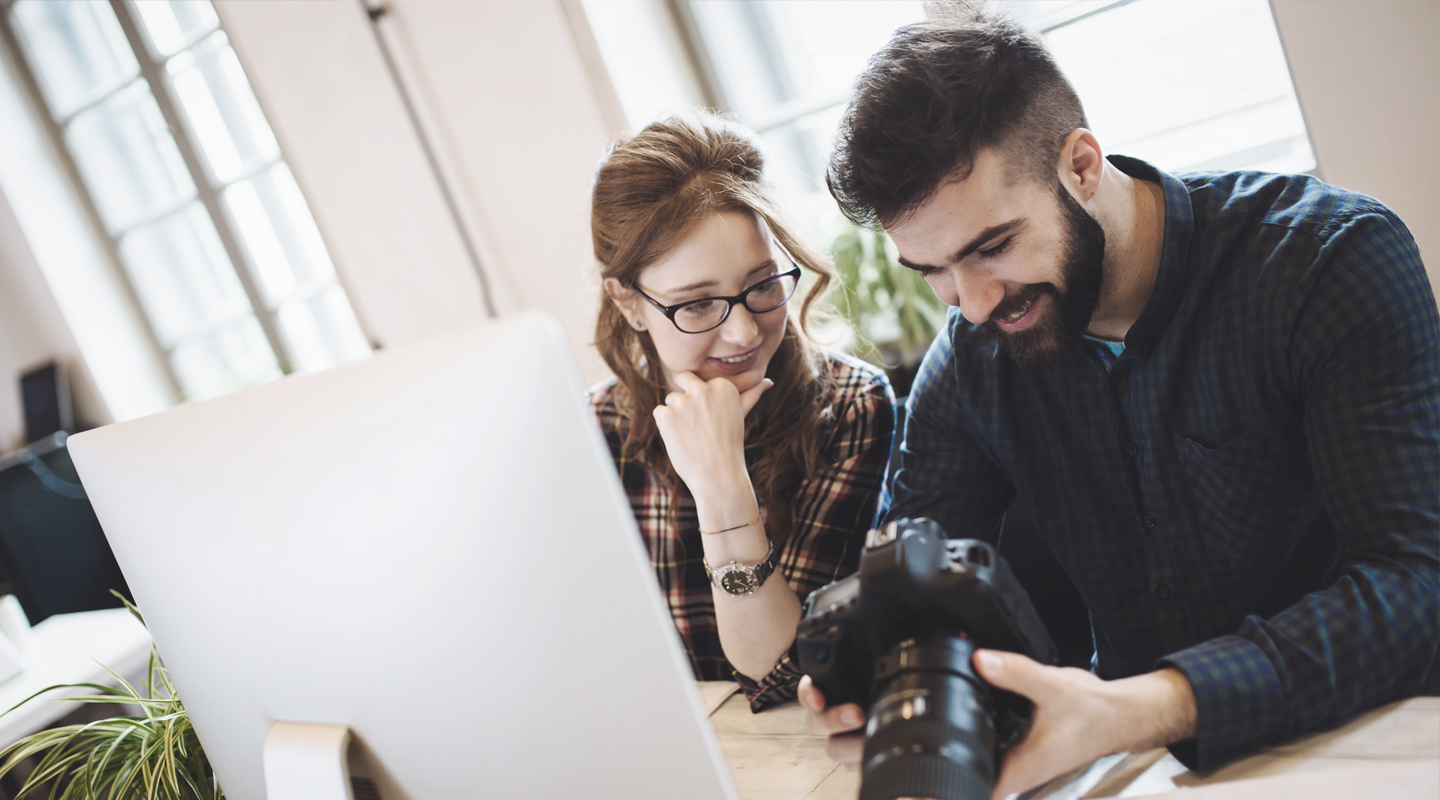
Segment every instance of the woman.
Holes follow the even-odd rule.
[[[802,601],[812,590],[855,571],[864,535],[874,520],[895,421],[894,396],[882,372],[855,359],[820,350],[805,329],[810,308],[832,278],[830,265],[795,236],[762,184],[762,159],[749,135],[732,123],[709,114],[658,121],[612,147],[597,172],[592,199],[592,237],[604,284],[596,344],[616,378],[592,390],[591,397],[697,679],[740,681],[755,711],[792,698],[801,672],[789,656]],[[800,303],[789,303],[803,270],[815,277]]]

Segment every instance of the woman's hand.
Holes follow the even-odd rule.
[[[690,371],[675,373],[675,383],[681,390],[668,394],[664,405],[655,407],[653,414],[672,464],[695,498],[700,511],[731,505],[730,500],[748,498],[753,506],[753,493],[744,459],[744,418],[773,383],[768,377],[742,394],[729,380],[720,377],[706,382]],[[737,525],[746,521],[742,519],[727,523]]]

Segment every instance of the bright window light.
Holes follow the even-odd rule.
[[[992,6],[1013,15],[1042,35],[1084,103],[1091,123],[1105,151],[1141,157],[1168,171],[1242,169],[1300,172],[1314,170],[1316,163],[1268,0],[992,0]],[[772,180],[783,193],[807,203],[824,192],[823,175],[837,124],[855,78],[897,27],[924,19],[920,2],[848,2],[691,0],[680,6],[701,74],[719,103],[761,134],[769,156]],[[611,6],[601,1],[586,5],[605,54],[659,50],[654,27],[628,26],[604,18]],[[659,99],[629,85],[643,83],[643,74],[622,67],[614,72],[621,99],[645,94],[646,107],[659,106]]]
[[[364,357],[370,349],[338,278],[313,216],[286,163],[240,63],[208,0],[135,0],[131,2],[15,0],[4,9],[73,160],[106,227],[157,344],[165,351],[172,375],[187,400],[206,398],[276,378],[285,372],[315,370]]]
[[[1203,2],[1172,2],[1165,0],[1101,3],[1012,2],[1018,14],[1044,31],[1046,41],[1083,101],[1091,125],[1106,151],[1137,156],[1171,172],[1252,169],[1282,172],[1306,172],[1317,166],[1275,24],[1267,0],[1207,0]]]

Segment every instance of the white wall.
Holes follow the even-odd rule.
[[[455,3],[395,0],[379,23],[460,207],[463,224],[476,245],[499,310],[540,306],[564,323],[588,380],[606,374],[590,345],[597,294],[588,231],[589,183],[595,164],[623,118],[600,90],[561,2]],[[287,0],[216,0],[225,25],[330,246],[339,271],[369,333],[384,344],[394,344],[449,330],[485,318],[480,286],[362,7],[356,2],[298,3]]]
[[[1374,196],[1397,212],[1415,235],[1436,293],[1440,297],[1440,3],[1435,0],[1270,0],[1325,181]]]
[[[90,424],[110,422],[104,405],[99,399],[77,346],[27,244],[19,223],[4,195],[0,191],[0,455],[24,444],[23,412],[18,382],[19,376],[30,367],[51,360],[60,360],[71,370],[76,417]]]

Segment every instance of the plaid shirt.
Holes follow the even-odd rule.
[[[1417,249],[1400,219],[1376,201],[1305,177],[1252,173],[1166,175],[1135,159],[1111,157],[1115,167],[1163,186],[1166,212],[1162,259],[1153,293],[1109,371],[1096,347],[1088,346],[1053,365],[1026,368],[999,353],[991,336],[954,313],[927,355],[908,403],[909,417],[889,517],[932,516],[953,536],[994,539],[1012,497],[1028,506],[1043,539],[1077,585],[1090,610],[1098,674],[1109,680],[1171,665],[1186,674],[1198,703],[1198,737],[1171,749],[1189,767],[1206,770],[1253,749],[1336,724],[1377,705],[1411,695],[1440,693],[1440,579],[1440,314]]]
[[[839,354],[826,354],[835,383],[829,402],[834,411],[827,447],[828,463],[819,473],[803,481],[794,502],[795,527],[780,553],[778,569],[802,600],[813,590],[856,571],[866,531],[873,525],[895,425],[894,395],[883,372],[868,364]],[[591,390],[591,401],[614,458],[656,572],[656,576],[697,680],[738,680],[756,712],[794,698],[801,672],[787,652],[768,675],[757,683],[734,670],[723,653],[715,617],[711,584],[702,564],[703,549],[693,497],[683,489],[676,495],[655,475],[636,462],[623,459],[621,450],[630,409],[617,403],[613,379]],[[670,524],[671,504],[679,505],[678,526]]]

